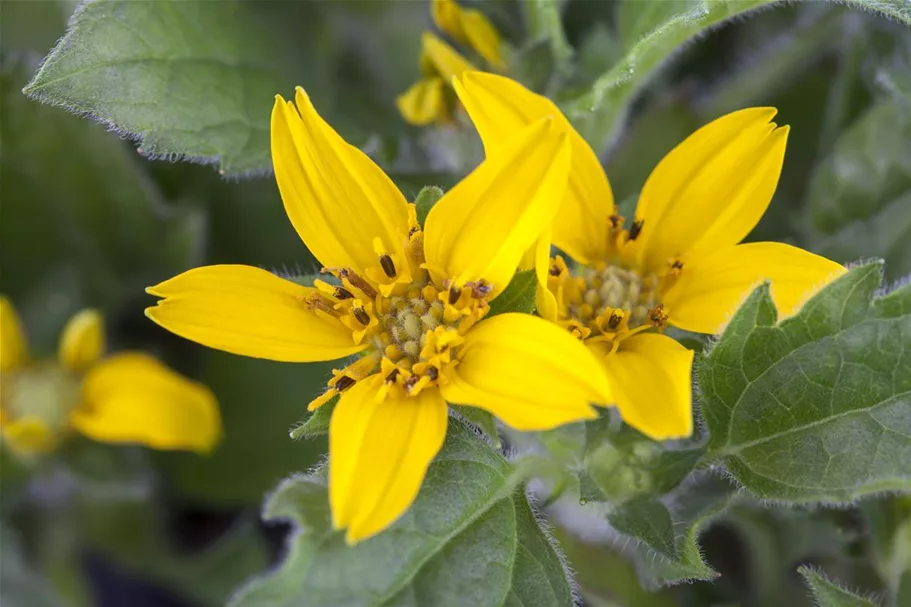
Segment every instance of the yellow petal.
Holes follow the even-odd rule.
[[[383,531],[405,513],[417,495],[430,462],[442,447],[447,427],[447,406],[437,389],[422,390],[417,396],[388,397],[378,404],[376,394],[383,379],[379,376],[373,376],[359,382],[343,393],[332,415],[329,436],[329,457],[330,501],[335,528],[347,528],[347,543],[355,543]]]
[[[27,457],[50,452],[56,447],[59,441],[59,437],[42,419],[35,417],[23,417],[3,423],[2,430],[3,445],[19,456]]]
[[[494,293],[499,293],[509,283],[523,255],[537,240],[552,219],[559,201],[564,194],[570,161],[570,149],[565,133],[554,128],[553,121],[543,120],[520,132],[513,140],[491,155],[468,176],[447,193],[434,206],[426,219],[424,236],[426,261],[441,269],[460,286],[469,281],[485,280],[493,286]]]
[[[500,70],[506,67],[500,52],[501,40],[498,32],[484,14],[477,10],[462,10],[461,19],[461,25],[470,46],[490,64]]]
[[[507,313],[483,320],[468,332],[459,352],[459,364],[447,373],[442,392],[446,400],[454,404],[470,405],[487,410],[515,429],[526,431],[549,429],[564,424],[596,417],[592,404],[608,405],[612,400],[606,378],[597,359],[590,354],[582,343],[554,324],[530,315]]]
[[[500,52],[500,37],[498,32],[483,13],[474,9],[462,9],[454,0],[432,0],[431,11],[433,19],[438,28],[460,43],[468,45],[491,64],[499,68],[505,68]]]
[[[430,32],[424,32],[422,36],[422,50],[423,56],[434,68],[444,82],[451,82],[452,78],[459,76],[464,72],[476,69],[472,64],[449,45]]]
[[[500,76],[478,72],[467,72],[453,86],[481,137],[488,156],[523,128],[545,117],[551,116],[569,131],[572,150],[572,166],[566,193],[553,223],[553,243],[582,264],[603,258],[607,251],[607,234],[608,218],[615,213],[614,201],[609,183],[597,156],[589,145],[569,123],[556,106],[547,98],[532,92],[513,80]]]
[[[409,228],[407,202],[386,174],[361,151],[345,142],[318,114],[303,89],[298,87],[296,96],[297,110],[278,96],[272,114],[272,157],[277,181],[288,216],[301,238],[317,259],[326,267],[350,267],[363,274],[365,268],[379,265],[373,241],[378,238],[388,253],[402,255]]]
[[[71,415],[70,422],[75,429],[94,440],[111,443],[139,443],[158,450],[188,450],[207,452],[212,449],[221,436],[221,423],[217,402],[209,389],[178,374],[148,355],[141,353],[122,353],[104,360],[90,369],[83,382],[83,402]]]
[[[686,330],[703,333],[719,333],[743,301],[759,283],[765,280],[771,281],[771,292],[781,319],[797,312],[800,306],[820,288],[846,271],[842,265],[788,244],[762,241],[724,248],[683,268],[677,280],[662,298],[669,311],[671,324]]]
[[[437,77],[420,80],[414,84],[404,93],[396,99],[396,103],[402,116],[408,123],[418,126],[425,126],[435,121],[446,111],[443,98],[443,80]]]
[[[100,313],[93,309],[86,309],[79,312],[71,318],[63,330],[58,349],[58,357],[62,365],[73,371],[83,371],[99,360],[103,354],[105,345],[105,335],[103,319]]]
[[[333,360],[361,351],[366,346],[354,344],[351,331],[334,318],[317,314],[306,305],[307,298],[317,293],[318,289],[301,286],[254,267],[239,265],[217,265],[193,269],[148,289],[148,293],[165,299],[146,309],[146,315],[155,322],[171,332],[206,346],[241,355],[287,362],[307,362]]]
[[[602,360],[619,410],[624,421],[644,434],[656,440],[662,440],[689,436],[692,432],[692,382],[691,375],[693,351],[687,349],[671,338],[657,333],[640,333],[622,341],[619,351],[607,356],[605,350],[610,348],[603,343],[592,344],[591,349]]]
[[[639,261],[655,271],[665,269],[670,260],[680,258],[690,262],[721,247],[735,245],[749,233],[763,215],[775,191],[783,162],[789,127],[778,128],[771,121],[777,111],[773,108],[752,108],[728,114],[701,128],[666,155],[650,175],[641,192],[635,218],[643,223],[636,244]]]
[[[465,42],[461,29],[460,8],[454,0],[431,0],[431,15],[436,26],[443,32],[460,42]]]
[[[6,297],[0,296],[0,371],[6,371],[17,367],[25,363],[28,357],[28,347],[20,319],[13,305]]]

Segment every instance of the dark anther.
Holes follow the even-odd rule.
[[[345,375],[341,375],[336,381],[333,387],[336,391],[340,392],[344,391],[352,386],[356,383],[356,380],[352,378]]]
[[[412,388],[416,385],[420,378],[416,375],[410,375],[404,382],[404,386],[406,391],[410,392]]]
[[[613,330],[618,327],[623,318],[623,313],[617,310],[613,310],[611,314],[608,319],[608,327]]]
[[[478,299],[482,299],[491,293],[493,286],[483,280],[479,280],[481,281],[468,283],[466,284],[471,287],[473,296]]]
[[[671,270],[677,272],[681,271],[683,267],[683,262],[679,260],[674,260],[672,264],[671,265]]]
[[[357,308],[353,308],[353,313],[355,317],[361,324],[367,326],[370,322],[370,317],[368,313],[362,308]]]
[[[396,278],[396,269],[392,259],[389,255],[385,254],[380,257],[380,263],[383,270],[387,277],[392,278]]]
[[[408,236],[411,237],[415,234],[421,230],[419,226],[412,226],[409,230]]]
[[[611,225],[611,229],[617,229],[621,227],[623,223],[623,218],[618,215],[614,214],[609,217],[609,221]]]
[[[340,300],[349,299],[353,298],[353,294],[349,291],[343,287],[336,287],[334,293],[334,297]]]
[[[641,232],[644,222],[641,220],[634,220],[630,228],[629,233],[629,240],[632,241],[636,239]]]
[[[560,276],[562,272],[560,267],[555,264],[554,264],[550,266],[549,270],[549,274],[552,276],[558,277]]]
[[[401,371],[397,368],[391,371],[385,378],[385,383],[390,384],[395,382],[400,372]]]
[[[376,291],[373,287],[357,274],[346,268],[342,268],[338,273],[339,278],[348,280],[353,286],[361,291],[364,295],[370,299],[374,299],[377,295]]]
[[[457,287],[451,287],[449,292],[448,301],[453,306],[459,298],[461,294],[461,289]]]
[[[427,375],[429,376],[432,381],[436,381],[439,377],[439,373],[437,368],[433,366],[429,366],[427,369]]]

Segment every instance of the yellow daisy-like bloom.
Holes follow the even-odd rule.
[[[464,71],[477,69],[451,46],[430,32],[423,32],[420,60],[422,78],[396,99],[396,103],[404,119],[412,125],[425,126],[435,121],[439,123],[451,122],[456,105],[456,99],[451,88],[452,78],[460,76]],[[457,42],[472,49],[492,66],[502,70],[506,66],[500,52],[501,40],[498,32],[485,16],[478,10],[461,8],[454,0],[432,0],[431,11],[435,23],[439,29]]]
[[[582,339],[607,376],[618,408],[626,422],[655,440],[689,436],[692,432],[691,351],[660,332],[668,325],[699,333],[719,333],[739,305],[759,282],[770,279],[773,296],[781,317],[793,314],[814,291],[846,270],[841,265],[793,246],[772,242],[739,244],[759,221],[771,201],[781,170],[789,128],[772,124],[775,108],[751,108],[728,114],[702,127],[674,149],[654,169],[642,189],[633,221],[627,227],[617,214],[608,180],[595,153],[549,100],[504,77],[470,71],[454,87],[481,136],[487,153],[494,154],[517,131],[548,115],[570,129],[573,163],[567,191],[552,225],[552,242],[576,263],[570,268],[561,255],[548,260],[548,247],[538,247],[538,313]]]
[[[156,449],[209,452],[221,436],[221,423],[216,400],[207,387],[184,378],[144,353],[126,352],[104,358],[104,330],[101,316],[96,310],[83,310],[69,321],[61,336],[57,360],[35,361],[30,359],[23,329],[15,309],[6,298],[0,296],[0,433],[3,445],[21,457],[31,457],[52,451],[72,429],[97,441],[112,443],[140,443]]]
[[[350,544],[382,531],[400,517],[416,497],[428,465],[443,444],[447,426],[447,402],[482,407],[518,430],[537,430],[595,416],[590,403],[610,402],[606,380],[581,343],[555,326],[533,316],[509,313],[485,318],[490,304],[510,282],[523,254],[552,219],[565,188],[570,162],[568,136],[545,119],[520,132],[433,205],[422,230],[414,210],[388,177],[362,151],[346,143],[317,113],[306,93],[298,87],[295,105],[278,97],[272,115],[272,158],[286,213],[305,244],[335,280],[304,287],[255,267],[228,265],[197,268],[149,289],[149,293],[165,298],[146,314],[166,329],[207,346],[247,356],[293,362],[325,361],[361,354],[328,382],[328,390],[309,405],[311,411],[341,394],[331,419],[329,435],[329,490],[334,526],[346,529]]]

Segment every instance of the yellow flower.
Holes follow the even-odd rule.
[[[538,247],[538,308],[540,314],[579,337],[602,365],[621,414],[630,425],[656,439],[688,436],[692,432],[691,371],[693,353],[660,332],[668,325],[699,333],[719,333],[739,305],[758,283],[768,279],[781,317],[792,315],[815,290],[846,270],[838,264],[790,245],[772,242],[739,244],[762,217],[774,193],[783,162],[788,129],[771,122],[775,108],[751,108],[728,114],[699,129],[671,152],[656,166],[642,189],[633,221],[626,228],[615,208],[608,180],[595,153],[549,100],[506,78],[470,71],[454,87],[480,134],[488,154],[496,153],[511,135],[547,115],[570,129],[573,165],[567,190],[552,226],[552,243],[576,262],[569,268],[561,255],[549,260],[547,247]]]
[[[570,160],[566,134],[545,119],[518,133],[433,206],[422,230],[414,209],[379,167],[358,149],[346,143],[317,113],[306,93],[298,87],[295,105],[278,97],[272,115],[272,158],[285,209],[300,237],[334,280],[304,287],[260,269],[236,264],[196,268],[148,290],[163,299],[146,314],[166,329],[207,346],[247,356],[294,362],[326,361],[361,354],[343,369],[335,370],[327,391],[309,404],[311,411],[341,393],[330,423],[329,454],[330,501],[335,528],[346,528],[349,544],[384,530],[405,512],[417,494],[430,461],[442,446],[447,426],[447,402],[482,407],[518,430],[539,430],[596,415],[590,404],[610,401],[607,382],[583,346],[555,326],[530,315],[506,314],[485,318],[490,304],[510,282],[523,254],[552,219],[565,188]]]
[[[206,387],[182,377],[147,355],[136,352],[125,352],[102,359],[105,339],[102,318],[96,310],[84,310],[73,317],[63,330],[56,361],[32,361],[18,315],[9,301],[0,295],[0,433],[6,447],[23,458],[52,451],[71,429],[95,440],[111,443],[140,443],[161,450],[182,449],[206,452],[212,449],[222,433],[216,399]]]
[[[420,60],[422,78],[396,99],[396,103],[404,119],[411,124],[422,127],[433,122],[444,123],[452,121],[456,100],[451,88],[452,78],[460,76],[464,71],[476,69],[472,64],[448,44],[430,32],[423,32]],[[470,48],[497,69],[504,69],[505,65],[500,52],[501,40],[498,32],[485,16],[479,10],[462,8],[452,0],[432,0],[431,10],[434,21],[438,28],[457,42]]]

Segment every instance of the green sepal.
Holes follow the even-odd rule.
[[[306,438],[313,438],[328,434],[331,417],[339,399],[338,395],[317,409],[305,420],[296,425],[289,433],[290,438],[294,440],[298,440]]]
[[[441,199],[444,194],[443,190],[436,186],[425,186],[420,191],[415,199],[414,203],[416,208],[417,219],[421,226],[424,226],[426,219],[434,205]]]
[[[487,317],[510,312],[531,313],[535,310],[535,297],[537,286],[536,272],[532,269],[517,272],[503,292],[490,303],[490,310]]]

